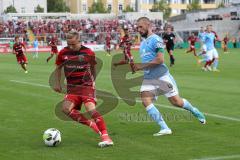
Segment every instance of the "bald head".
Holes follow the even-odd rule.
[[[141,36],[145,38],[149,36],[148,35],[152,34],[152,27],[150,19],[146,17],[140,17],[137,21],[137,29]]]
[[[151,23],[150,19],[147,17],[140,17],[137,21],[137,22],[142,21],[146,22],[147,23]]]

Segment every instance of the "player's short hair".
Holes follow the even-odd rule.
[[[141,17],[137,19],[137,22],[144,21],[150,23],[151,23],[150,19],[147,17]]]
[[[66,39],[67,38],[68,39],[72,39],[74,37],[78,38],[76,39],[80,38],[80,36],[78,32],[74,30],[70,31],[67,33]]]
[[[15,40],[20,38],[19,37],[19,36],[15,36]]]

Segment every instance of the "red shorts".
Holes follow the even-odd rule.
[[[95,88],[91,86],[80,86],[82,87],[78,86],[80,87],[68,87],[67,90],[67,94],[65,96],[65,100],[67,100],[73,102],[76,106],[77,107],[81,107],[82,103],[86,104],[87,102],[91,102],[95,104],[96,106],[96,99]]]
[[[58,54],[58,50],[51,50],[51,54]]]
[[[106,46],[107,49],[110,49],[111,45],[110,43],[107,43]]]
[[[84,96],[75,95],[71,94],[66,94],[64,98],[64,100],[70,101],[71,102],[75,104],[76,108],[82,109],[81,108],[82,103],[87,104],[85,103],[91,102],[95,104],[96,106],[96,98]]]
[[[190,49],[195,49],[195,47],[196,46],[192,45],[191,44]]]
[[[27,64],[28,63],[27,58],[25,55],[23,55],[15,57],[17,58],[17,62],[20,64]]]

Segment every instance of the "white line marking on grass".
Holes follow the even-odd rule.
[[[235,121],[240,122],[240,119],[238,118],[230,117],[216,114],[208,113],[203,113],[206,115],[210,117],[213,117],[226,120]],[[10,80],[11,82],[23,84],[34,86],[42,87],[46,88],[50,88],[50,86],[42,84],[36,83],[27,82],[23,81],[14,80]],[[183,109],[177,108],[172,106],[161,104],[156,104],[156,105],[161,107],[170,109],[175,110],[185,111]],[[125,100],[123,99],[131,101],[133,99],[125,99],[124,97],[124,99],[120,97],[116,97],[120,100]],[[106,97],[115,98],[115,97],[104,95]],[[141,103],[141,101],[140,100],[136,100],[136,102]]]
[[[213,157],[209,158],[211,157],[206,158],[194,159],[192,160],[222,160],[233,159],[240,158],[240,155],[228,155],[230,156],[225,156]]]
[[[37,86],[41,87],[50,88],[50,86],[41,84],[28,82],[15,80],[9,80],[12,82],[23,84],[25,84],[33,86]]]

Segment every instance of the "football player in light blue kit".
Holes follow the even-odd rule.
[[[203,37],[203,40],[206,45],[207,53],[207,61],[205,67],[207,69],[210,71],[212,70],[211,67],[212,62],[213,64],[213,71],[219,72],[218,68],[217,70],[218,65],[218,61],[219,57],[217,50],[216,50],[214,42],[217,36],[216,37],[215,32],[212,31],[212,25],[208,25],[207,28],[207,30]]]
[[[203,40],[205,33],[204,27],[201,27],[201,28],[198,34],[198,37],[200,41],[201,45],[201,50],[199,54],[198,52],[198,56],[201,56],[202,58],[203,59],[199,59],[198,62],[200,64],[204,62],[206,62],[207,56],[206,58],[206,53],[207,49],[206,51],[206,45],[204,44],[204,40]]]
[[[144,106],[146,110],[149,115],[160,127],[160,131],[153,136],[158,136],[172,134],[171,129],[167,125],[158,109],[157,109],[153,103],[157,95],[157,91],[164,91],[168,90],[164,94],[173,105],[179,107],[183,108],[191,112],[202,124],[206,124],[206,120],[203,114],[187,100],[182,98],[179,96],[177,86],[173,78],[169,72],[168,67],[164,63],[164,59],[163,40],[158,36],[152,32],[152,28],[151,21],[146,17],[142,17],[137,20],[137,28],[139,32],[143,39],[140,46],[140,56],[142,60],[142,64],[135,64],[134,68],[136,71],[140,70],[144,70],[144,78],[143,83],[140,90],[141,94],[141,99]]]
[[[34,51],[33,59],[34,58],[38,58],[38,44],[39,46],[38,41],[36,38],[33,43]]]

